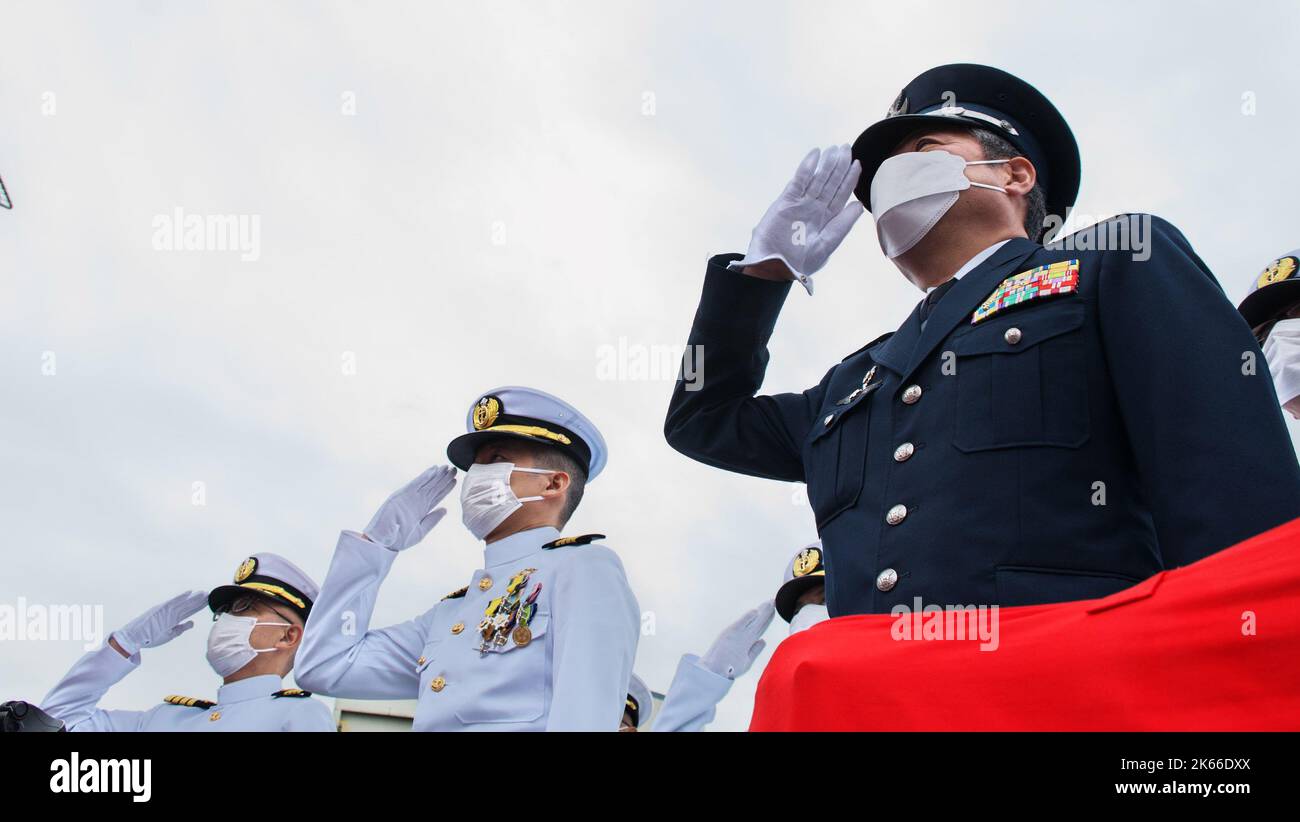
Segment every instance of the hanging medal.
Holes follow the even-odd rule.
[[[508,639],[515,635],[527,635],[527,641],[531,641],[531,632],[527,630],[526,622],[522,625],[524,632],[520,634],[518,628],[521,608],[526,607],[521,601],[521,594],[535,568],[526,568],[512,577],[507,587],[505,596],[492,600],[485,609],[484,618],[479,624],[480,644],[478,649],[481,655],[486,655],[491,649],[504,647]],[[534,598],[540,587],[540,583],[534,590]]]
[[[542,587],[538,582],[524,604],[518,611],[517,624],[512,633],[512,637],[517,647],[525,647],[532,642],[532,634],[529,624],[536,610],[536,600]]]

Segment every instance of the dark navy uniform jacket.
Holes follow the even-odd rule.
[[[749,475],[805,483],[825,550],[829,614],[886,613],[896,604],[1016,605],[1103,597],[1165,569],[1184,565],[1300,515],[1300,472],[1263,356],[1244,321],[1177,228],[1151,217],[1150,259],[1135,262],[1132,251],[1049,250],[1024,238],[1012,239],[964,276],[933,306],[923,331],[916,309],[897,331],[874,341],[829,370],[818,385],[802,392],[757,397],[768,359],[766,345],[790,286],[725,269],[740,254],[712,257],[689,340],[705,363],[699,391],[677,382],[664,428],[671,447],[705,464]],[[1078,290],[1023,302],[972,324],[973,311],[1008,277],[1045,264],[1078,259]],[[868,390],[853,394],[874,366]]]

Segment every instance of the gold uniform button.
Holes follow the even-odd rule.
[[[915,448],[912,442],[904,442],[896,448],[893,455],[893,459],[899,463],[907,461],[914,454]]]
[[[423,665],[427,662],[426,657],[422,656],[420,657],[419,657],[417,661],[417,665]]]
[[[222,715],[220,711],[216,711],[211,713],[209,717],[209,721],[214,722],[219,720]]]
[[[876,586],[879,591],[883,592],[887,592],[893,589],[897,583],[898,579],[898,574],[893,568],[887,568],[878,575],[876,582]]]
[[[444,689],[446,682],[445,678],[442,676],[438,676],[433,679],[430,684],[430,687],[433,692],[440,692]]]
[[[1006,330],[1004,334],[1004,338],[1007,343],[1011,345],[1015,345],[1022,340],[1022,333],[1020,329],[1015,327],[1011,327]]]
[[[457,622],[452,626],[450,630],[453,635],[459,635],[464,629],[466,625],[462,622]]]
[[[921,386],[913,384],[909,386],[904,390],[901,398],[903,403],[909,405],[915,404],[921,397],[923,392]]]
[[[486,591],[491,588],[493,584],[493,580],[489,577],[485,576],[479,581],[478,586],[481,591]]]
[[[908,511],[905,505],[898,504],[891,507],[887,513],[886,520],[889,525],[894,526],[899,524],[904,521],[908,514]]]

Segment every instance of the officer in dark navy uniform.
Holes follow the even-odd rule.
[[[1016,605],[1103,597],[1167,568],[1184,565],[1300,515],[1300,475],[1270,379],[1241,366],[1259,346],[1216,280],[1176,227],[1153,216],[1145,255],[1128,249],[1076,250],[1040,245],[1051,215],[1063,216],[1076,199],[1080,175],[1078,148],[1066,121],[1039,91],[1005,72],[984,66],[954,65],[928,70],[906,86],[884,119],[868,128],[853,145],[811,153],[755,231],[747,254],[712,257],[688,343],[705,359],[706,381],[676,385],[664,428],[671,446],[705,464],[755,476],[805,483],[824,546],[829,614],[882,613],[920,597],[927,603]],[[812,291],[811,279],[866,206],[873,214],[882,248],[909,280],[928,293],[898,328],[849,355],[806,392],[757,396],[768,360],[767,344],[793,279]]]

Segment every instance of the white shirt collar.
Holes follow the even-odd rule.
[[[218,689],[217,702],[222,705],[268,696],[281,689],[281,677],[273,674],[265,674],[246,678],[229,684],[224,684]]]
[[[542,545],[558,538],[560,534],[558,530],[550,526],[544,526],[521,531],[485,546],[485,569],[514,561],[539,550]]]

